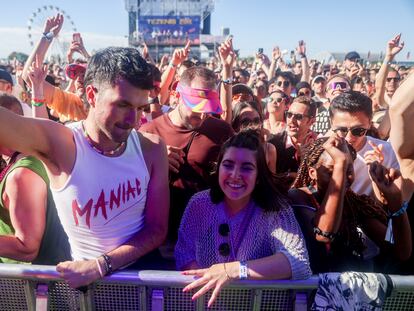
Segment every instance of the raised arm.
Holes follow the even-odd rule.
[[[302,74],[301,81],[304,81],[310,83],[310,70],[308,61],[306,55],[306,45],[304,41],[302,40],[300,40],[298,44],[297,51],[297,52],[300,56],[302,68]]]
[[[47,110],[45,104],[44,94],[43,89],[44,83],[43,83],[47,74],[47,65],[42,65],[39,61],[39,59],[36,55],[36,59],[33,63],[29,68],[28,77],[32,85],[32,116],[35,118],[39,118],[48,119],[48,115]]]
[[[411,74],[402,85],[398,88],[394,94],[389,111],[391,123],[390,140],[399,162],[402,175],[406,181],[403,191],[403,195],[406,200],[414,192],[414,139],[413,141],[414,125],[414,74]]]
[[[334,165],[331,179],[320,207],[316,213],[314,223],[315,228],[317,228],[322,232],[334,234],[338,232],[340,224],[342,220],[342,215],[346,185],[347,171],[350,164],[350,157],[347,156],[347,147],[345,141],[335,134],[327,140],[323,146],[326,151],[334,161]],[[325,242],[331,242],[331,240],[323,234],[316,234],[315,237],[318,241]]]
[[[387,43],[386,54],[383,62],[377,75],[375,83],[375,87],[376,91],[374,95],[374,98],[381,107],[387,108],[390,102],[390,98],[385,94],[385,86],[386,80],[389,70],[389,63],[393,61],[396,55],[402,50],[404,46],[404,42],[400,43],[401,35],[402,34],[398,34],[392,39]]]
[[[160,87],[160,104],[163,105],[167,100],[169,96],[169,88],[174,79],[177,67],[187,58],[189,53],[190,47],[190,41],[188,41],[185,47],[180,49],[175,49],[172,58],[169,65],[162,75]]]
[[[232,75],[233,67],[236,57],[236,55],[233,49],[232,38],[228,38],[219,48],[219,53],[220,59],[222,66],[222,80],[220,84],[220,101],[222,106],[223,112],[221,115],[221,119],[222,119],[231,125],[232,115],[232,79]]]
[[[277,46],[273,48],[272,55],[272,59],[268,72],[268,80],[270,80],[275,77],[276,70],[277,68],[277,64],[279,60],[280,58],[281,60],[281,54],[280,50],[278,46]]]

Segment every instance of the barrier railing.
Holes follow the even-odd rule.
[[[195,292],[183,293],[181,289],[195,278],[188,276],[184,276],[175,271],[122,271],[113,274],[80,290],[71,288],[61,279],[54,266],[0,264],[0,310],[28,310],[32,311],[55,310],[139,310],[147,311],[170,310],[184,311],[191,310],[207,310],[208,294],[196,301],[192,301],[191,296]],[[318,277],[314,276],[307,280],[291,281],[280,280],[274,281],[234,281],[222,290],[216,302],[209,310],[235,310],[239,311],[250,310],[295,310],[300,311],[308,309],[310,293],[318,287]],[[390,297],[386,301],[384,310],[414,310],[414,276],[391,276],[394,284],[394,289]]]

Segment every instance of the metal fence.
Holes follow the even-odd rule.
[[[194,292],[182,293],[183,287],[195,279],[189,276],[184,276],[175,271],[121,271],[90,285],[82,290],[72,289],[61,279],[53,266],[0,264],[0,310],[10,311],[19,310],[106,310],[110,311],[121,310],[149,310],[153,311],[164,310],[172,311],[215,310],[226,311],[235,310],[240,311],[249,310],[307,310],[313,291],[318,287],[318,277],[314,276],[307,280],[293,281],[278,280],[274,281],[240,281],[232,282],[221,291],[217,300],[211,308],[206,308],[210,293],[196,301],[192,301],[191,297]],[[414,276],[391,276],[394,284],[394,289],[391,295],[386,301],[384,310],[414,310]]]

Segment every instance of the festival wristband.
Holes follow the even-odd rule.
[[[44,103],[44,101],[33,100],[32,99],[31,104],[36,107],[41,107]]]
[[[239,276],[240,279],[243,280],[247,279],[248,277],[248,270],[247,263],[244,261],[240,261]]]

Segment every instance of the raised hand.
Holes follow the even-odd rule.
[[[336,163],[346,163],[351,160],[350,159],[349,154],[349,150],[346,142],[344,138],[339,137],[337,134],[333,134],[333,135],[329,137],[327,141],[323,144],[323,147],[326,151],[331,157],[334,161]]]
[[[190,47],[191,41],[188,41],[185,47],[184,48],[176,49],[174,50],[171,62],[175,66],[177,66],[183,62],[188,56],[190,51]]]
[[[389,207],[394,205],[397,209],[389,211],[395,213],[402,204],[402,192],[401,194],[402,184],[403,180],[401,174],[398,170],[392,168],[390,169],[385,168],[383,165],[377,162],[370,163],[369,174],[371,179],[379,190],[385,199]]]
[[[377,145],[371,141],[368,141],[368,142],[372,148],[372,149],[364,153],[364,160],[367,165],[368,165],[374,162],[379,162],[377,163],[382,164],[384,159],[384,155],[382,151],[383,149],[383,145],[381,144]]]
[[[235,62],[236,58],[236,54],[234,51],[232,42],[232,38],[228,38],[226,41],[221,44],[218,50],[221,63],[223,67],[232,68]]]
[[[28,79],[30,80],[32,87],[33,93],[33,97],[36,98],[43,98],[43,81],[44,81],[47,74],[47,65],[40,62],[38,57],[36,54],[36,58],[35,60],[29,68],[28,75]]]
[[[306,45],[304,41],[302,40],[301,39],[298,43],[298,45],[296,49],[297,53],[302,56],[305,56],[306,54]]]
[[[392,59],[402,50],[404,46],[404,42],[402,41],[400,42],[401,37],[401,33],[397,35],[387,43],[386,56]]]
[[[282,55],[280,50],[279,46],[275,46],[272,51],[272,58],[273,60],[277,60],[281,58]]]
[[[46,33],[52,32],[55,37],[58,35],[63,25],[64,20],[64,16],[62,14],[58,13],[57,12],[56,16],[51,17],[47,19],[45,23],[43,32]]]

